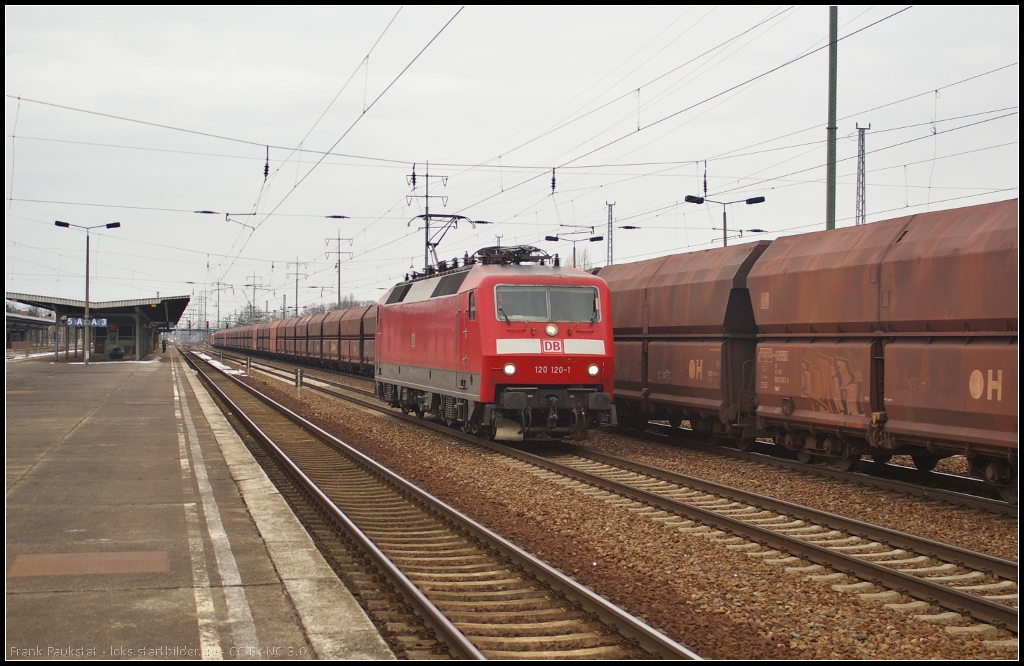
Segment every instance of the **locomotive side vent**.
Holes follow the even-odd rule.
[[[432,293],[430,298],[455,294],[468,275],[468,271],[462,271],[464,272],[454,273],[441,278]]]
[[[395,287],[388,298],[386,302],[388,304],[398,303],[403,301],[411,286],[411,284],[403,284]]]

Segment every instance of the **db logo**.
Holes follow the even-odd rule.
[[[562,340],[553,340],[549,339],[547,340],[542,340],[542,353],[564,353],[563,342]]]

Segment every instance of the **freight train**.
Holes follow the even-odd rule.
[[[711,438],[746,448],[758,437],[770,438],[805,461],[822,457],[847,469],[865,453],[880,461],[908,454],[920,469],[932,469],[943,456],[966,455],[972,473],[998,486],[1006,499],[1016,500],[1018,430],[1018,201],[1014,200],[877,222],[866,226],[813,233],[602,268],[594,281],[531,248],[492,248],[395,285],[377,305],[220,331],[213,336],[214,345],[375,376],[379,397],[405,410],[433,414],[472,431],[513,439],[583,432],[585,425],[617,422],[642,429],[651,420],[664,420],[677,427],[684,421]],[[561,283],[596,289],[593,311],[566,326],[556,308]],[[504,286],[528,284],[541,277],[533,300]],[[552,358],[573,359],[564,366]]]
[[[685,420],[695,430],[746,449],[757,437],[771,438],[806,461],[819,456],[847,469],[865,453],[882,462],[897,454],[910,455],[918,469],[931,470],[942,456],[966,455],[972,474],[995,484],[1006,499],[1016,502],[1018,430],[1018,201],[1010,201],[916,215],[858,226],[610,266],[596,272],[611,288],[616,363],[614,387],[620,422],[642,429],[651,420],[664,420],[677,427]]]
[[[613,348],[608,289],[604,281],[584,271],[561,266],[559,259],[530,246],[484,248],[462,261],[441,262],[421,275],[414,275],[390,289],[377,305],[215,332],[213,345],[373,375],[379,399],[408,413],[431,414],[462,430],[501,440],[584,438],[591,426],[617,423],[612,397]]]

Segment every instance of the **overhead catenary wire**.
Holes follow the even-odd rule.
[[[734,156],[734,152],[745,150],[820,128],[818,124],[810,126],[713,155],[675,161],[639,162],[620,163],[613,162],[578,165],[562,164],[558,169],[594,169],[639,166],[655,166],[673,164],[689,164],[695,161],[712,161]],[[26,98],[8,94],[7,98],[133,122],[266,148],[290,151],[295,147],[239,139],[146,121],[134,119]],[[264,157],[180,150],[146,146],[134,146],[21,135],[18,139],[91,146],[259,161],[264,161]],[[863,115],[932,94],[937,90],[942,91],[1019,65],[1017,61],[912,95],[880,105],[860,110],[840,117],[840,121]],[[303,147],[305,153],[384,163],[380,167],[406,170],[415,160],[315,150]],[[444,162],[432,162],[435,166],[449,168],[542,171],[550,170],[550,165],[532,165]],[[808,142],[786,147],[810,145],[816,142]],[[902,128],[892,128],[888,130],[873,130],[872,134],[881,131],[890,131]],[[361,168],[374,165],[360,165]]]
[[[653,127],[670,119],[720,97],[738,88],[765,77],[797,62],[823,49],[828,48],[828,44],[805,53],[747,79],[739,84],[734,85],[645,125],[641,130]],[[556,165],[556,168],[563,168],[634,135],[640,131],[631,131],[612,140]],[[506,187],[503,192],[492,193],[457,211],[463,213],[475,206],[535,180],[543,174],[537,174]],[[908,10],[911,7],[905,7],[882,18],[839,38],[840,42],[867,30]]]
[[[777,178],[785,178],[789,176],[819,168],[823,168],[819,165],[796,171],[774,178],[763,179],[742,187],[732,188],[716,192],[716,194],[720,194],[732,192],[753,186],[773,181]],[[941,133],[947,133],[1012,116],[1018,114],[1016,112],[999,116],[942,131]],[[869,151],[871,153],[875,153],[929,138],[934,135],[930,134],[925,136],[900,142]],[[844,158],[839,162],[847,161],[854,158],[850,157]]]
[[[20,116],[21,100],[19,96],[12,132],[10,136],[11,140],[11,163],[8,200],[8,210],[10,210],[12,205],[14,188],[15,162],[16,152],[16,134],[18,122]]]
[[[274,177],[269,178],[271,183],[267,183],[269,171],[269,145],[267,149],[267,164],[264,170],[264,182],[252,207],[254,213],[258,211],[260,204],[264,202],[264,196],[278,173],[298,150],[299,158],[296,162],[296,181],[293,188],[298,186],[298,170],[302,161],[301,154],[305,142],[323,119],[354,78],[361,68],[368,67],[369,57],[383,38],[401,11],[401,6],[385,27],[377,39],[338,92],[299,142],[297,147],[293,147],[274,171]],[[317,167],[323,160],[323,156],[311,169]],[[367,110],[364,98],[363,113]]]
[[[637,133],[643,129],[648,129],[722,96],[736,89],[770,75],[824,49],[829,48],[828,44],[791,59],[779,65],[754,76],[702,100],[676,111],[650,123],[635,132],[631,132],[591,150],[565,163],[570,164],[615,144]],[[845,40],[898,15],[912,8],[906,7],[887,16],[837,39],[837,41]]]
[[[464,8],[464,6],[458,9],[455,13],[430,40],[394,78],[363,111],[334,143],[327,152],[331,152],[355,127],[360,121],[411,67],[455,19]],[[258,230],[308,177],[320,164],[326,156],[326,152],[307,172],[277,203],[258,223],[255,228]],[[240,248],[239,252],[243,251],[249,239]]]
[[[503,156],[511,153],[572,124],[601,110],[616,102],[627,98],[637,93],[644,88],[649,86],[677,71],[726,46],[781,14],[782,13],[773,13],[747,29],[714,46],[698,55],[625,93],[620,95],[593,109],[561,123],[555,127],[542,133],[531,139],[503,152]]]
[[[998,145],[982,148],[976,150],[984,150],[1012,145],[1014,145],[1018,142],[1007,142],[1009,143],[996,144]],[[627,215],[619,219],[621,220],[632,219],[640,215],[647,215],[655,211],[647,211],[649,212],[640,213],[633,215]],[[205,255],[212,254],[204,251],[202,252],[191,250],[187,248],[173,248],[181,251],[194,252]],[[967,154],[973,152],[978,152],[975,150],[970,151],[965,151],[948,156],[939,157],[940,160],[946,157],[951,157],[963,154]],[[63,202],[75,205],[106,205],[104,204],[87,204],[80,202]],[[190,212],[184,209],[157,209],[160,210],[168,210],[176,212]],[[926,139],[930,137],[930,134],[923,137],[919,137],[916,139],[912,139],[911,141]],[[265,262],[274,260],[264,260],[255,258],[251,258],[250,261],[261,261]],[[147,243],[161,247],[171,247],[163,244]],[[954,128],[952,130],[961,129],[978,123],[972,123],[971,125],[967,125],[960,128]],[[876,152],[892,146],[880,148],[871,152]],[[968,114],[966,117],[972,116],[977,114]],[[899,144],[894,145],[901,145],[908,142],[902,142]],[[781,178],[776,178],[772,180],[781,180]],[[870,171],[876,171],[880,169],[873,169]],[[119,238],[122,242],[126,239]],[[674,205],[670,205],[666,208],[670,208]],[[898,168],[896,167],[884,167],[887,168]],[[145,242],[143,241],[131,241],[134,242]],[[226,257],[229,255],[218,255]],[[931,160],[924,160],[921,162],[929,161]],[[1016,107],[1007,107],[1011,109]],[[402,239],[393,239],[397,241]],[[1006,114],[1010,116],[1014,114]],[[33,200],[25,200],[29,202]],[[135,207],[139,209],[143,207]],[[372,251],[372,248],[367,251]],[[999,117],[1005,117],[1004,115]],[[386,245],[394,241],[385,244]]]
[[[629,171],[634,169],[639,173],[635,174],[622,173],[625,171],[625,167],[614,168],[610,160],[602,160],[602,162],[606,161],[609,163],[592,164],[598,160],[580,160],[580,162],[559,169],[562,173],[559,174],[558,184],[559,188],[558,192],[565,198],[569,198],[576,197],[577,192],[583,193],[587,191],[588,186],[600,183],[607,187],[610,181],[615,183],[620,182],[617,178],[621,177],[631,179],[646,177],[675,178],[676,171],[666,170],[660,166],[652,168],[653,164],[642,161],[644,157],[648,157],[648,155],[636,155],[642,159],[638,159],[635,163],[626,160],[618,160],[621,162],[626,162],[629,164],[636,164],[636,166],[630,166]],[[367,238],[360,237],[359,242],[361,250],[363,245],[363,240],[365,240],[365,246],[370,247],[377,241],[392,238],[385,229],[389,229],[392,223],[389,217],[381,217],[379,222],[369,225],[370,232]],[[512,171],[518,166],[513,163],[516,161],[507,157],[503,160],[504,164],[504,169],[509,173],[503,173],[493,174],[496,176],[494,186],[495,191],[503,189],[500,181],[504,175],[509,175],[511,179],[505,179],[504,187],[507,191],[508,186],[519,179],[518,175]],[[589,176],[582,180],[576,182],[572,182],[572,174],[571,170],[579,171],[587,168],[595,168],[600,170],[600,173],[595,174],[593,177]],[[469,180],[468,187],[482,189],[485,181],[488,176],[487,170],[491,169],[491,165],[485,165],[480,168],[486,172],[479,175],[477,178]],[[889,159],[884,158],[878,161],[887,162],[897,159],[904,161],[912,157],[917,157],[916,155],[912,155],[910,150],[905,152],[899,149],[894,149]],[[793,186],[797,186],[796,180],[802,178],[802,182],[807,183],[813,182],[807,176],[799,175],[792,178],[778,178],[773,180],[772,185],[777,185],[788,184],[792,181]],[[741,168],[736,168],[737,164],[733,163],[729,169],[729,172],[742,176],[745,172],[741,169],[745,167],[750,167],[759,162],[767,163],[771,160],[751,160],[752,164],[742,163],[738,165]],[[384,169],[393,168],[403,168],[403,165],[399,163],[388,163],[368,160],[364,163],[374,165]],[[769,151],[784,151],[788,150],[794,153],[804,150],[799,147],[780,146],[772,147],[769,145],[764,147]],[[728,177],[723,175],[724,166],[717,169],[714,169],[716,178],[716,185],[721,188]],[[551,218],[554,208],[548,207],[545,214],[545,205],[540,205],[531,210],[541,210],[540,219]],[[77,197],[69,192],[64,197],[58,196],[47,197],[44,195],[38,199],[57,199],[64,198],[70,201],[75,200],[81,200],[86,198],[79,195]],[[275,202],[275,198],[268,198],[265,208],[261,203],[260,210],[260,214],[270,212],[271,208]],[[735,154],[731,156],[727,156],[730,160],[734,157],[741,160],[746,158],[742,156],[742,153],[752,152],[756,153],[761,151],[755,150],[753,151],[740,151],[741,154]],[[686,149],[688,144],[682,143],[682,151],[673,151],[672,157],[679,152],[686,153],[691,151]],[[308,159],[311,155],[306,154],[301,162],[305,166],[314,162]],[[529,163],[534,160],[525,158],[519,166],[522,167],[529,167]],[[328,157],[321,166],[325,167],[333,160],[341,158]],[[281,212],[286,209],[282,208],[274,216],[284,218],[288,213]],[[770,172],[766,172],[764,176],[770,176],[774,173],[782,173],[782,170],[776,169]],[[647,197],[643,200],[639,203],[649,203],[652,198],[657,198],[657,192],[655,192],[655,197]],[[515,201],[514,205],[517,207],[520,205],[525,205],[530,202],[524,200],[522,201]],[[505,222],[508,224],[518,224],[521,220],[510,219]],[[942,174],[941,168],[938,172],[940,177],[937,181],[939,185],[945,185],[941,178]],[[910,185],[915,185],[919,182],[919,178],[912,177]],[[371,148],[361,152],[375,153],[379,151],[376,149]],[[944,145],[944,150],[952,150],[954,145]],[[217,251],[222,251],[224,245],[218,246],[211,245],[211,247],[216,247]],[[741,184],[749,186],[750,181],[743,181],[743,183],[731,183],[737,185]],[[617,151],[611,151],[604,157],[612,157]],[[643,116],[646,120],[648,116],[646,104]],[[510,232],[510,235],[520,233],[520,228]],[[381,203],[386,203],[386,196],[380,196]],[[369,221],[369,215],[363,220],[359,221],[365,224]],[[535,188],[527,186],[519,189],[524,190],[531,190]],[[244,252],[241,258],[238,259],[238,265],[240,265],[244,259]],[[960,182],[967,183],[966,179],[958,179],[953,182]],[[164,216],[160,216],[168,219],[174,219],[171,214]],[[675,126],[676,122],[670,122],[665,126]],[[599,83],[603,84],[614,79],[610,78]],[[643,98],[645,103],[648,99],[648,95],[645,93]],[[242,149],[237,152],[243,153],[248,152],[248,149]],[[349,160],[354,163],[362,162],[365,160]],[[991,182],[991,179],[979,179],[983,182]],[[383,257],[383,253],[378,252],[375,256],[379,257]],[[99,200],[106,198],[114,198],[110,197],[97,196]],[[385,207],[381,207],[378,212],[384,213]],[[506,202],[506,197],[501,198],[502,205]],[[264,152],[267,148],[259,147],[260,152]],[[179,202],[172,200],[168,200],[172,205]],[[729,146],[725,145],[723,146],[715,146],[715,148],[724,148]],[[491,210],[503,210],[499,207],[495,207]],[[660,157],[663,155],[649,155],[652,157]],[[508,212],[515,212],[509,206]],[[255,247],[256,241],[254,240],[253,244],[250,248]],[[379,152],[386,153],[391,151],[384,150]],[[293,196],[292,202],[299,198]],[[793,167],[800,166],[800,163],[796,163]],[[711,151],[704,150],[701,152],[710,153]],[[811,160],[806,160],[803,164],[807,164]],[[472,191],[471,189],[462,190],[466,192]],[[471,200],[471,197],[466,197],[466,201]],[[794,141],[793,144],[800,144],[800,142]],[[628,145],[635,144],[631,140]],[[635,209],[631,204],[628,208]],[[311,191],[303,194],[313,194]],[[125,203],[135,203],[132,200]],[[911,171],[911,175],[914,176],[915,172]],[[668,37],[675,37],[674,33]],[[9,108],[13,110],[13,103]],[[584,164],[584,162],[591,162],[591,164]],[[261,159],[261,157],[255,157],[254,159]],[[693,22],[688,17],[686,20]],[[17,128],[22,129],[21,124]],[[432,165],[436,164],[432,159]],[[23,169],[18,173],[24,173]],[[587,201],[584,197],[581,201]],[[691,17],[695,14],[691,12]],[[375,70],[379,74],[380,70]],[[880,127],[876,123],[876,128]],[[760,136],[765,136],[765,132]],[[545,148],[549,145],[545,143]],[[401,150],[393,152],[403,152]],[[595,188],[590,188],[591,192]],[[362,255],[365,257],[372,255]],[[354,86],[349,85],[350,89]],[[226,152],[235,152],[233,151],[223,151]],[[551,167],[550,163],[546,166]],[[515,196],[514,191],[511,195]],[[377,207],[373,206],[370,210]],[[533,219],[532,214],[529,218]],[[594,88],[595,91],[600,88]],[[24,191],[24,187],[20,187]],[[634,64],[631,61],[630,65]],[[769,156],[772,153],[768,152]],[[660,184],[661,181],[656,181]],[[291,182],[286,185],[291,185]],[[382,263],[385,260],[381,259]],[[233,254],[228,256],[235,256]],[[792,169],[786,169],[787,171]],[[173,252],[168,254],[174,254]]]

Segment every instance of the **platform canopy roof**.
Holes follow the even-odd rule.
[[[54,325],[54,317],[39,317],[25,314],[18,312],[5,312],[5,328],[8,330],[44,329]]]
[[[114,301],[89,302],[90,317],[110,317],[139,315],[154,328],[166,330],[175,327],[190,301],[191,296],[175,296],[164,298],[124,300]],[[10,292],[6,292],[6,299],[13,301],[54,311],[58,319],[69,316],[84,317],[85,301]]]

